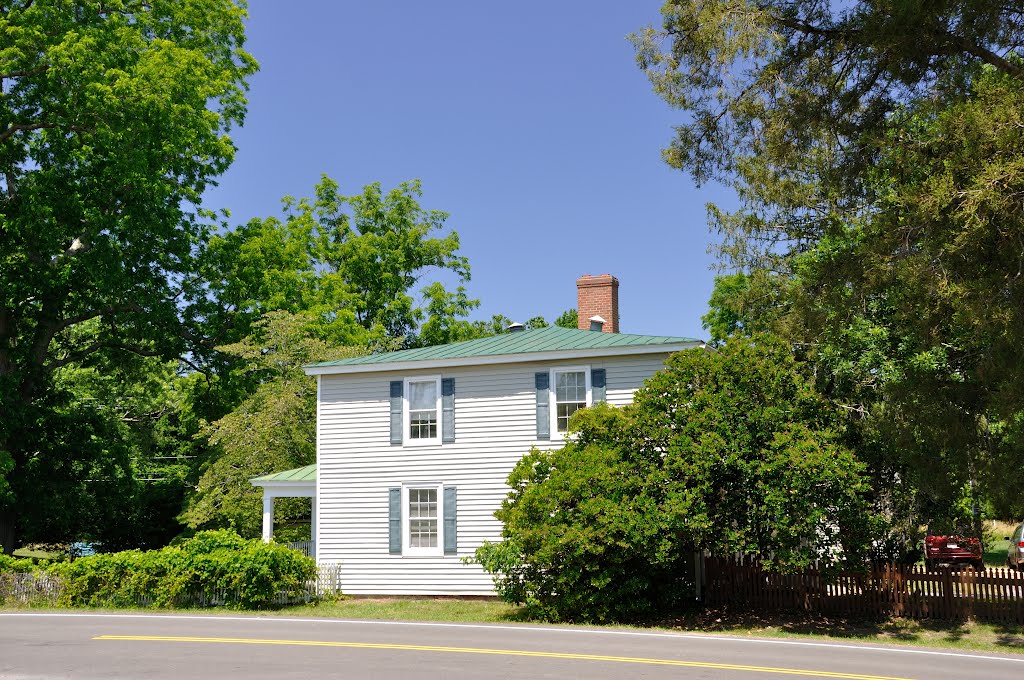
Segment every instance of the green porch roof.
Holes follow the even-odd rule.
[[[317,464],[306,466],[253,478],[249,482],[256,484],[267,482],[315,482],[317,473]]]
[[[538,329],[509,332],[490,337],[429,347],[418,348],[310,364],[306,368],[402,363],[406,362],[500,356],[532,353],[664,345],[674,345],[703,342],[695,338],[596,332],[552,326]]]

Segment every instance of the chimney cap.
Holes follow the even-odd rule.
[[[620,282],[614,275],[608,273],[598,275],[584,274],[577,278],[577,287],[604,286],[610,285],[617,288]]]
[[[512,322],[507,326],[506,331],[511,333],[512,332],[520,332],[524,330],[525,326],[521,323],[516,322]]]

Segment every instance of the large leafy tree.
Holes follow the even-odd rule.
[[[284,216],[257,219],[212,239],[209,255],[212,297],[224,312],[213,325],[226,331],[224,340],[237,340],[247,335],[252,321],[270,310],[309,313],[318,317],[324,336],[340,343],[369,345],[389,338],[415,345],[418,328],[431,313],[448,319],[464,316],[478,305],[460,286],[452,293],[439,282],[425,283],[423,278],[447,272],[463,284],[471,277],[468,259],[458,253],[459,238],[455,230],[442,233],[449,214],[421,207],[422,188],[419,181],[406,182],[385,193],[378,182],[365,186],[359,194],[343,196],[337,183],[324,175],[309,198],[284,197]]]
[[[1019,273],[1024,253],[1024,226],[1019,199],[1020,137],[1024,67],[1017,53],[1024,39],[1024,8],[988,0],[920,2],[818,2],[810,0],[674,0],[664,4],[662,29],[648,29],[636,37],[639,60],[660,95],[686,114],[664,156],[669,163],[691,173],[698,181],[720,180],[734,185],[742,207],[730,213],[711,206],[711,224],[719,232],[723,264],[735,272],[719,280],[707,322],[714,333],[770,329],[784,336],[814,364],[819,386],[847,410],[857,430],[857,450],[879,478],[908,483],[917,495],[916,510],[924,521],[969,506],[979,487],[991,498],[1009,497],[996,470],[1019,455],[1024,355],[1020,342],[1024,299]],[[902,504],[883,493],[879,504],[892,507]]]
[[[127,351],[176,359],[197,339],[182,311],[202,296],[196,256],[208,236],[208,220],[198,207],[203,190],[231,163],[235,148],[227,132],[245,117],[245,79],[257,69],[254,60],[243,50],[245,6],[230,0],[77,1],[39,0],[4,4],[0,11],[0,224],[0,396],[5,416],[0,427],[0,468],[15,482],[30,464],[56,470],[75,457],[74,447],[54,447],[47,412],[53,372],[98,352]],[[13,498],[7,485],[0,485],[0,543],[8,550],[15,540],[16,509],[30,505],[29,497]],[[83,338],[75,330],[89,321],[90,334]]]

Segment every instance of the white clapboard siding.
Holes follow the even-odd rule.
[[[607,370],[606,400],[612,405],[625,405],[645,379],[661,368],[666,355],[646,355],[574,362],[505,364],[452,368],[443,371],[379,372],[320,376],[318,437],[317,556],[321,563],[339,563],[342,592],[356,595],[493,595],[492,579],[477,566],[463,564],[460,558],[471,556],[483,540],[500,541],[502,525],[492,516],[508,492],[505,480],[515,464],[534,445],[544,448],[560,445],[558,440],[536,441],[535,373],[563,365],[586,365]],[[457,487],[457,556],[408,556],[388,554],[388,488],[416,482],[440,483]],[[390,441],[389,382],[417,375],[440,375],[455,379],[455,442],[436,446],[391,446]]]

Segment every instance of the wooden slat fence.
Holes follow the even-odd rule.
[[[55,606],[61,593],[61,582],[56,578],[43,573],[30,573],[0,572],[0,604],[15,604],[39,606]]]
[[[763,611],[804,611],[819,614],[866,618],[891,616],[921,619],[959,620],[974,619],[992,622],[1024,624],[1024,573],[1006,568],[988,568],[984,570],[939,568],[929,571],[919,565],[875,565],[862,572],[841,572],[827,575],[814,566],[797,573],[781,574],[768,571],[752,560],[705,557],[703,593],[705,605],[714,606],[726,605]]]

